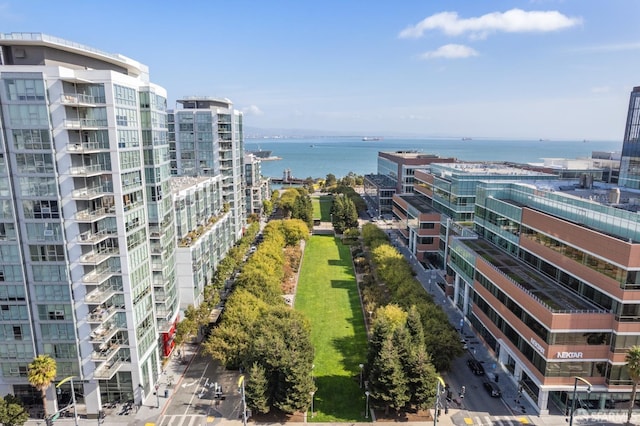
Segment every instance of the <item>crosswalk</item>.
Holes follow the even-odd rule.
[[[533,424],[527,416],[475,416],[471,417],[464,417],[464,424],[470,426],[510,426],[533,425]]]
[[[214,417],[209,417],[202,415],[189,415],[186,414],[182,415],[166,415],[156,422],[156,426],[204,426],[208,424],[212,424],[214,420]]]

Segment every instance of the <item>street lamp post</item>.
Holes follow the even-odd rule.
[[[362,388],[363,384],[363,370],[364,364],[360,363],[359,365],[360,371],[360,388]]]
[[[310,391],[311,399],[311,416],[313,419],[314,415],[314,397],[315,391]]]
[[[370,393],[369,391],[365,391],[366,400],[365,411],[365,418],[368,418],[369,410],[369,399]]]
[[[241,395],[242,407],[242,414],[243,426],[247,426],[247,408],[245,396],[245,392],[244,375],[241,375],[238,381],[238,386],[240,390]]]
[[[156,383],[155,385],[156,395],[157,399],[156,408],[159,408],[159,383]]]
[[[439,376],[437,376],[438,381],[437,382],[437,390],[435,403],[434,408],[434,426],[437,426],[438,412],[439,401],[441,388],[441,385],[443,390],[445,388],[445,384],[443,379]]]
[[[70,376],[65,378],[56,385],[56,389],[57,387],[59,389],[61,385],[62,385],[68,381],[70,382],[71,390],[72,402],[74,413],[73,411],[74,417],[74,422],[75,426],[78,426],[78,422],[77,411],[76,405],[75,390],[73,382],[73,377],[75,376]]]
[[[571,409],[569,422],[569,426],[572,426],[574,413],[575,409],[575,404],[577,389],[577,385],[578,381],[582,381],[583,383],[587,384],[587,393],[590,393],[592,385],[586,379],[576,376],[575,375],[573,394],[571,404]]]

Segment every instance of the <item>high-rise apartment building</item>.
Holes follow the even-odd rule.
[[[72,375],[79,404],[90,416],[98,413],[104,403],[111,400],[140,400],[152,390],[158,377],[161,358],[170,349],[173,327],[179,309],[175,273],[175,225],[169,187],[170,170],[165,89],[150,82],[147,67],[132,59],[41,34],[13,33],[0,36],[0,393],[39,399],[27,381],[27,366],[37,354],[48,354],[57,360],[58,380]],[[52,386],[48,392],[49,403],[53,409],[57,396]],[[62,395],[70,394],[69,381],[61,387]]]
[[[621,186],[636,189],[640,189],[640,86],[633,88],[630,97],[623,143],[619,182]]]
[[[265,200],[269,199],[269,179],[262,176],[261,169],[261,159],[256,155],[252,153],[245,153],[244,157],[245,179],[245,190],[246,210],[248,215],[253,214],[262,215],[264,209],[263,204]]]
[[[171,173],[176,176],[222,176],[222,191],[223,201],[232,215],[232,226],[237,239],[241,236],[246,220],[244,193],[243,165],[244,145],[242,113],[234,108],[230,100],[205,97],[187,97],[176,101],[183,108],[169,111],[169,133],[171,160]]]

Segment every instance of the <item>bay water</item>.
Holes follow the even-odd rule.
[[[377,173],[377,158],[380,151],[396,151],[409,150],[467,161],[507,161],[523,163],[542,163],[544,158],[590,158],[593,151],[617,152],[622,150],[622,141],[566,141],[540,140],[536,141],[477,139],[468,140],[454,139],[405,139],[385,138],[381,140],[364,140],[360,137],[314,137],[310,138],[245,139],[245,150],[268,150],[281,160],[262,161],[262,175],[268,177],[281,178],[285,169],[291,170],[291,176],[297,178],[324,178],[329,172],[340,178],[352,172],[358,175]]]

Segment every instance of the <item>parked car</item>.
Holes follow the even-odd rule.
[[[480,362],[474,359],[467,359],[467,364],[474,374],[480,376],[485,374],[485,372],[484,368]]]
[[[496,398],[501,396],[501,391],[497,384],[491,381],[485,381],[483,384],[484,388],[489,392],[492,397],[496,397]]]

